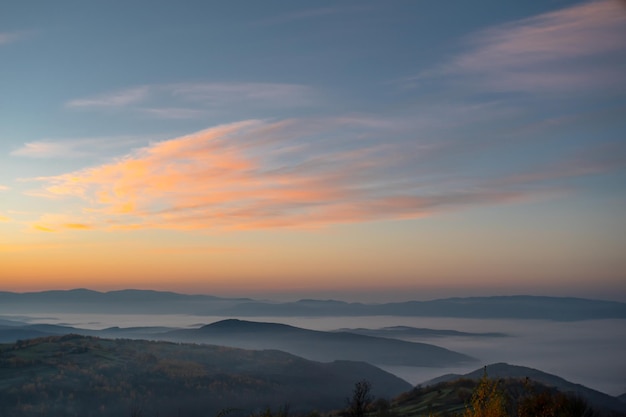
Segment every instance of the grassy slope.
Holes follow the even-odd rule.
[[[449,381],[423,387],[417,387],[399,396],[393,400],[388,414],[403,417],[424,417],[432,414],[441,417],[462,415],[470,401],[473,392],[479,381],[471,379],[460,378]],[[517,403],[525,398],[541,393],[552,393],[563,392],[556,389],[535,381],[518,378],[504,378],[498,380],[498,386],[509,400],[507,403],[510,415],[516,415]],[[590,406],[595,410],[598,416],[624,416],[626,413],[589,402]]]
[[[515,378],[520,380],[529,379],[557,389],[561,392],[583,397],[596,408],[612,409],[626,412],[626,407],[620,403],[619,399],[579,384],[572,383],[558,376],[554,375],[532,368],[501,363],[495,363],[487,366],[487,370],[490,377],[495,378]],[[483,369],[478,369],[470,373],[463,375],[445,375],[430,381],[429,384],[454,380],[461,378],[476,380],[480,379],[483,374]]]

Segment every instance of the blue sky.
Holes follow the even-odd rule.
[[[170,2],[3,2],[0,11],[0,260],[9,266],[3,273],[7,289],[88,286],[100,288],[149,287],[195,292],[224,292],[352,294],[356,291],[390,297],[532,292],[624,298],[626,123],[626,7],[616,0],[594,1],[514,1]],[[184,259],[155,260],[154,253],[185,253]],[[130,243],[138,258],[133,260],[120,256]]]

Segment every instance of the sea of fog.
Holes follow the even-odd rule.
[[[469,332],[504,332],[510,337],[424,337],[407,339],[436,345],[467,354],[479,359],[480,363],[464,367],[430,368],[380,366],[386,370],[395,374],[413,384],[419,384],[446,373],[466,373],[487,364],[500,362],[531,367],[560,376],[570,381],[613,395],[626,394],[626,320],[594,320],[567,322],[536,320],[469,319],[377,316],[373,317],[240,317],[245,320],[282,323],[315,330],[334,330],[342,328],[376,328],[401,325],[422,328],[445,329]],[[14,317],[33,323],[43,323],[65,325],[89,329],[100,329],[116,326],[123,327],[146,326],[195,327],[225,319],[223,317],[213,317],[181,315],[51,314]]]

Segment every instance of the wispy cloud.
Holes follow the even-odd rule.
[[[0,46],[5,45],[16,42],[24,38],[29,35],[28,34],[29,32],[22,31],[19,31],[15,32],[0,32]]]
[[[38,224],[34,224],[33,227],[33,229],[37,231],[42,232],[50,233],[55,231],[55,230]]]
[[[424,79],[443,76],[470,77],[472,83],[482,88],[500,91],[529,91],[533,92],[554,91],[586,91],[597,88],[626,88],[623,75],[626,69],[626,9],[619,0],[599,0],[585,3],[487,29],[475,34],[468,39],[465,51],[443,66],[406,79],[406,84],[418,84]],[[460,81],[467,83],[467,78]]]
[[[267,83],[234,83],[181,83],[146,85],[127,89],[96,96],[71,100],[66,103],[66,107],[77,109],[123,109],[158,118],[177,119],[188,119],[202,117],[213,112],[231,108],[251,107],[272,108],[287,108],[311,105],[319,99],[313,89],[307,86],[295,84]]]
[[[12,152],[11,155],[38,158],[63,157],[81,157],[87,154],[83,152],[77,151],[75,144],[71,143],[40,141],[28,143]]]
[[[53,214],[47,213],[39,216],[36,221],[23,222],[28,225],[31,231],[40,232],[53,233],[67,231],[85,231],[94,229],[93,225],[88,223],[94,219],[83,214],[82,218],[79,219],[68,214]]]
[[[54,198],[77,197],[86,202],[72,216],[61,218],[48,217],[35,223],[41,231],[100,228],[133,230],[147,228],[161,228],[182,230],[288,228],[313,228],[331,224],[393,219],[415,218],[474,205],[510,203],[530,198],[536,193],[532,186],[536,180],[498,184],[428,164],[435,154],[428,146],[411,141],[368,141],[356,122],[341,118],[323,121],[289,120],[278,122],[251,120],[216,127],[185,136],[152,144],[109,163],[57,176],[36,178],[45,185],[38,195]],[[436,152],[454,151],[439,148]]]
[[[0,192],[6,191],[10,190],[10,187],[5,185],[0,184]]]
[[[90,225],[79,223],[60,223],[62,224],[54,223],[53,225],[49,225],[37,223],[32,225],[33,230],[41,232],[51,233],[63,231],[68,230],[90,230],[94,228]]]
[[[143,101],[147,98],[152,88],[146,86],[137,87],[92,97],[72,100],[66,103],[66,106],[72,108],[96,108],[119,107],[123,107]]]
[[[565,156],[558,162],[530,168],[524,173],[509,176],[491,181],[492,184],[498,186],[520,184],[526,185],[533,184],[546,184],[569,179],[597,175],[608,174],[626,169],[626,144],[619,142],[605,142],[577,150]]]
[[[77,158],[99,154],[103,151],[116,149],[148,143],[154,137],[138,136],[113,136],[109,137],[99,137],[58,140],[46,140],[30,142],[15,150],[9,154],[16,156],[34,158]]]
[[[277,104],[282,106],[310,104],[315,94],[313,90],[307,86],[296,84],[266,83],[182,83],[166,85],[160,88],[176,97],[180,97],[184,100],[217,104],[228,102],[240,102],[252,100],[269,104]]]
[[[182,247],[169,246],[150,249],[150,252],[159,255],[178,255],[182,254],[186,255],[191,254],[204,254],[217,253],[240,252],[244,252],[250,250],[242,247],[220,247],[205,245],[200,245],[194,246],[190,245],[186,245]]]
[[[145,115],[161,119],[192,119],[201,117],[206,116],[210,112],[206,110],[187,108],[166,107],[160,108],[143,108],[138,108],[137,111]]]

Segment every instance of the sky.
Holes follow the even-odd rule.
[[[163,1],[155,0],[91,2],[6,0],[0,4],[0,290],[11,291],[82,288],[101,290],[140,288],[220,295],[297,298],[302,296],[377,301],[502,294],[535,294],[626,300],[626,3],[617,0],[575,1],[460,0],[452,1]]]

